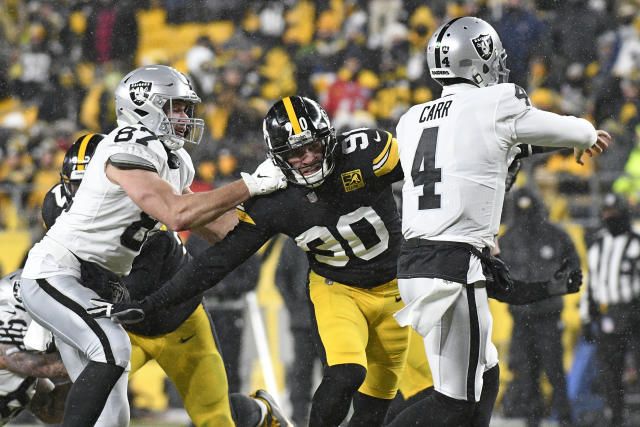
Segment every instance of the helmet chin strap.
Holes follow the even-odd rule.
[[[183,139],[179,138],[175,138],[171,135],[166,134],[168,135],[160,135],[159,138],[166,147],[170,150],[177,150],[183,147],[185,142]]]

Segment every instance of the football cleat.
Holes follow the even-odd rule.
[[[267,407],[267,414],[259,427],[294,427],[294,425],[288,420],[275,400],[267,391],[260,389],[250,396],[250,397],[261,400]]]

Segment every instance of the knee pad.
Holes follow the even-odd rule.
[[[323,376],[322,383],[327,384],[331,384],[334,390],[352,390],[353,394],[361,386],[365,379],[367,371],[363,366],[356,364],[341,364],[327,367]]]

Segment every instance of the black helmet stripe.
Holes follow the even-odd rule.
[[[436,68],[441,68],[440,51],[440,46],[442,39],[443,39],[446,32],[451,25],[459,19],[462,17],[458,17],[450,21],[443,27],[436,40],[435,47],[434,56],[435,54],[435,64]]]
[[[282,100],[290,122],[291,122],[294,134],[298,134],[302,132],[298,118],[296,114],[290,97],[286,97]]]
[[[86,155],[86,150],[88,146],[90,141],[90,140],[96,135],[92,133],[85,136],[82,141],[78,149],[77,159],[77,170],[85,170],[85,164],[84,160]]]

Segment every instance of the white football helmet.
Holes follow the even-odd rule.
[[[452,20],[440,26],[434,33],[429,41],[427,48],[427,62],[431,77],[442,85],[447,84],[447,79],[462,79],[470,81],[480,87],[484,87],[507,82],[509,71],[506,67],[506,54],[499,36],[492,26],[485,21],[475,17],[460,17]]]
[[[201,100],[194,91],[187,77],[182,73],[171,67],[163,65],[151,65],[141,67],[128,73],[117,86],[115,92],[115,105],[117,118],[120,125],[141,123],[150,130],[155,133],[168,149],[176,150],[182,147],[186,141],[196,144],[200,142],[204,132],[204,120],[193,117],[195,107]],[[188,119],[180,118],[169,118],[166,112],[172,112],[172,105],[175,100],[185,101],[188,105],[187,111]],[[184,135],[178,135],[173,127],[178,124],[187,126]]]

